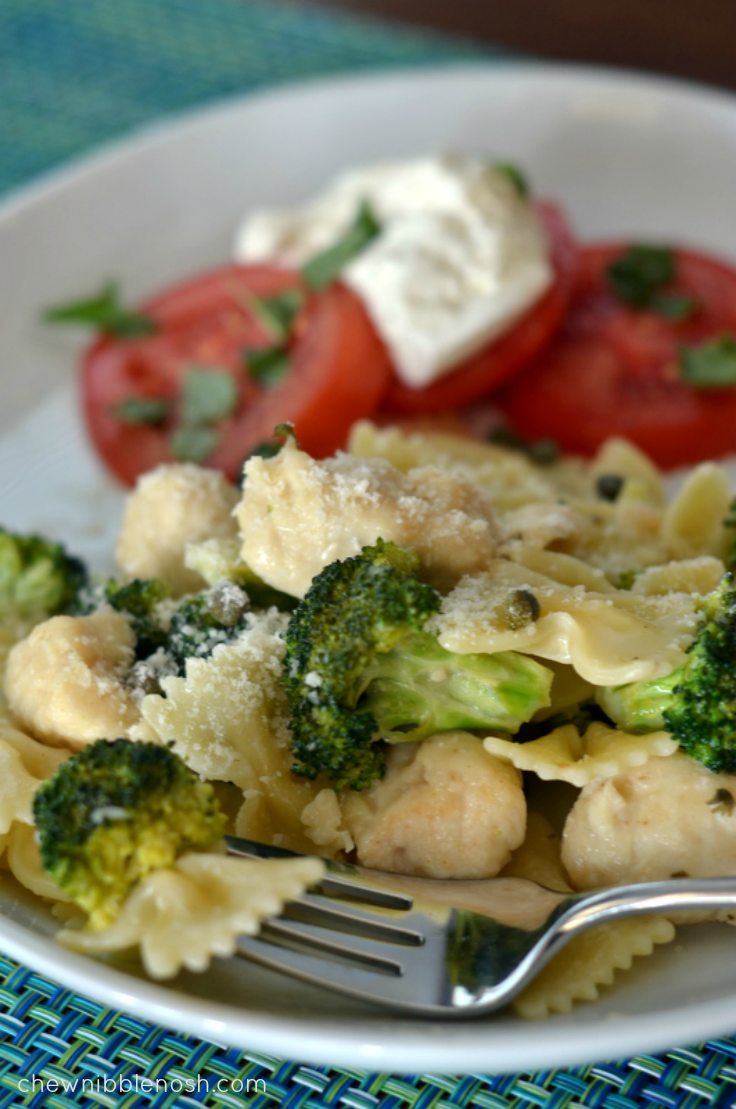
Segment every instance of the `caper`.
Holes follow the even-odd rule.
[[[601,499],[611,502],[615,502],[618,498],[624,486],[625,480],[621,475],[615,474],[600,474],[596,480],[596,492]]]
[[[531,591],[524,589],[517,589],[512,591],[506,599],[505,608],[506,623],[511,630],[519,630],[536,621],[540,613],[540,604],[536,597]]]

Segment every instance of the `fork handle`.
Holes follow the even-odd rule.
[[[606,920],[646,914],[701,911],[732,908],[736,912],[736,877],[704,878],[676,879],[615,887],[596,892],[577,895],[573,904],[567,899],[567,908],[557,922],[557,932],[561,935],[576,934]]]

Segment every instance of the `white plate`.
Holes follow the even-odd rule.
[[[102,565],[108,557],[121,495],[101,473],[86,445],[77,419],[72,382],[75,343],[36,323],[40,307],[86,293],[114,274],[131,297],[226,256],[234,228],[248,207],[302,199],[343,166],[379,158],[447,149],[488,152],[525,166],[538,192],[562,200],[580,233],[690,242],[736,258],[733,188],[736,181],[736,99],[673,82],[601,71],[540,66],[474,66],[317,83],[233,101],[142,134],[16,195],[0,209],[0,520],[19,529],[44,528]],[[506,1014],[476,1022],[403,1021],[235,962],[218,966],[205,976],[182,975],[172,987],[147,983],[136,973],[102,965],[58,949],[50,938],[56,926],[47,912],[4,881],[0,889],[0,944],[9,955],[113,1007],[220,1042],[299,1060],[393,1071],[486,1072],[560,1066],[673,1047],[736,1030],[736,936],[729,928],[696,928],[643,962],[598,1002],[531,1027]]]

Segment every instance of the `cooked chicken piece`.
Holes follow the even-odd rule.
[[[595,779],[584,787],[567,818],[563,835],[562,860],[574,886],[581,889],[683,876],[736,876],[736,775],[715,774],[681,751],[670,756],[653,758],[641,766],[631,767],[608,779]]]
[[[428,877],[477,879],[495,876],[525,837],[526,803],[518,770],[487,753],[479,738],[460,732],[439,734],[421,743],[396,745],[390,751],[386,776],[367,791],[349,793],[343,804],[346,825],[356,842],[359,861],[367,866],[392,872]]]
[[[322,461],[314,460],[289,440],[276,457],[266,460],[255,456],[246,463],[244,493],[236,514],[244,539],[241,556],[267,583],[295,596],[304,596],[313,579],[327,564],[355,555],[379,538],[413,548],[421,558],[428,580],[441,589],[449,588],[465,574],[485,568],[496,549],[493,511],[485,495],[471,480],[428,465],[403,473],[385,459],[359,459],[343,453]]]
[[[120,534],[115,553],[117,562],[123,574],[131,578],[162,578],[176,595],[203,589],[206,583],[199,573],[184,566],[185,545],[213,538],[235,536],[238,528],[232,514],[240,494],[220,473],[190,464],[163,465],[142,476],[127,500]]]
[[[5,681],[5,693],[11,709],[20,725],[37,738],[47,743],[77,749],[100,738],[111,739],[126,735],[129,728],[138,721],[140,715],[132,696],[122,681],[134,660],[135,635],[126,617],[110,609],[86,617],[56,616],[39,625],[9,653]]]

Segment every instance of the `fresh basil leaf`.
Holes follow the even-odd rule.
[[[530,191],[528,180],[520,168],[515,163],[499,162],[492,163],[494,169],[508,177],[515,188],[518,194],[521,199],[528,199],[530,195]]]
[[[113,407],[112,412],[121,422],[133,425],[149,425],[154,426],[163,422],[171,411],[171,402],[164,398],[130,397]]]
[[[697,346],[683,346],[680,351],[679,369],[682,380],[697,388],[723,388],[736,385],[736,342],[731,334],[724,334],[717,338]]]
[[[354,222],[344,235],[331,247],[312,258],[301,269],[302,278],[308,287],[318,290],[327,287],[337,278],[347,264],[367,246],[381,231],[381,226],[368,203],[364,201],[360,206]]]
[[[282,448],[284,442],[277,442],[269,440],[258,444],[248,455],[248,459],[256,457],[268,460],[278,455]]]
[[[65,305],[49,308],[43,314],[44,321],[48,323],[64,323],[85,324],[121,338],[141,336],[151,334],[157,330],[157,323],[151,318],[125,309],[121,304],[117,283],[111,281],[95,296]]]
[[[272,437],[276,439],[281,439],[285,441],[289,439],[293,440],[294,444],[298,446],[294,425],[291,421],[286,421],[274,426]]]
[[[277,343],[282,343],[289,339],[295,320],[304,305],[304,293],[299,289],[293,289],[265,298],[251,297],[248,303],[252,310],[258,317],[260,321]]]
[[[237,386],[231,374],[224,370],[192,368],[188,370],[184,379],[182,401],[182,424],[192,427],[215,423],[231,415],[234,411],[237,403],[238,393]]]
[[[208,427],[182,425],[174,430],[168,440],[174,457],[180,461],[186,461],[198,463],[203,461],[210,456],[218,445],[219,437],[218,433],[214,428]]]
[[[651,306],[658,315],[674,322],[679,322],[690,318],[701,310],[701,302],[694,296],[682,293],[658,293],[652,298]]]
[[[246,370],[253,379],[265,388],[273,388],[279,385],[288,374],[291,368],[291,362],[289,354],[286,348],[281,346],[247,351],[245,356]]]
[[[650,306],[655,295],[675,278],[675,253],[671,247],[634,244],[609,264],[606,270],[606,277],[609,287],[618,298],[633,307],[645,308]]]

